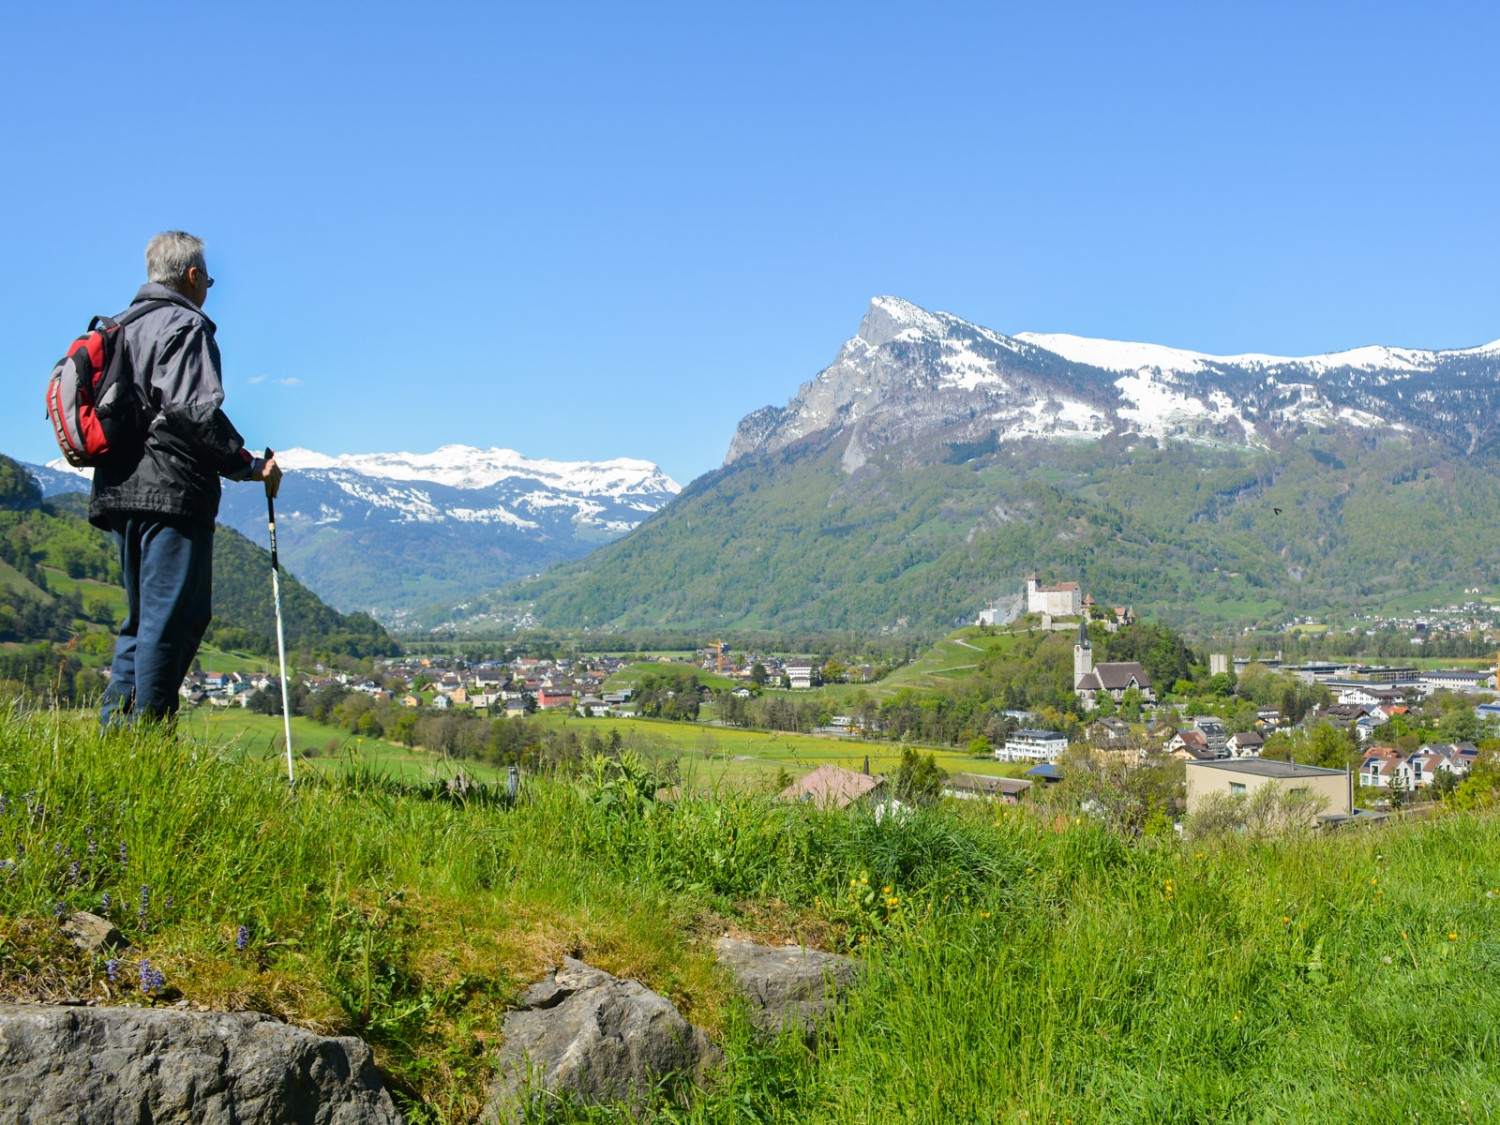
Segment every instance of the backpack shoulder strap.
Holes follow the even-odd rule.
[[[160,308],[172,306],[177,303],[164,299],[154,299],[133,305],[112,320],[108,318],[100,317],[95,319],[104,322],[106,327],[113,325],[122,326]]]
[[[125,325],[159,308],[175,305],[173,301],[162,299],[155,299],[133,305],[114,318],[101,315],[94,316],[90,321],[86,333],[101,328],[107,331]]]

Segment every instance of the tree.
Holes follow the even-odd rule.
[[[908,747],[903,747],[900,763],[894,781],[894,794],[898,800],[915,804],[928,804],[939,798],[947,775],[937,764],[934,755],[930,752],[923,755]]]

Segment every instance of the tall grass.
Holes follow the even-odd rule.
[[[1171,839],[1128,843],[1094,824],[963,805],[877,819],[863,812],[823,813],[735,790],[665,802],[561,779],[530,781],[519,803],[449,800],[358,767],[312,776],[290,790],[273,763],[224,756],[191,740],[125,733],[105,738],[48,712],[0,715],[0,992],[265,1009],[317,1028],[367,1037],[413,1121],[472,1121],[478,1114],[502,1015],[521,989],[567,951],[662,990],[724,1043],[728,1062],[718,1084],[689,1109],[661,1106],[664,1121],[1478,1121],[1500,1115],[1500,820],[1476,813],[1347,836],[1181,845]],[[767,1043],[752,1036],[710,951],[725,928],[853,951],[868,971],[812,1052],[795,1036]],[[77,954],[57,934],[57,911],[106,908],[133,946],[109,964]],[[148,959],[166,983],[144,992],[138,962]],[[577,1120],[617,1120],[619,1110],[576,1110]]]

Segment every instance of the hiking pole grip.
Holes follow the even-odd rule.
[[[268,490],[267,494],[271,565],[274,571],[279,569],[276,533],[276,523],[274,509],[274,498]],[[266,447],[263,460],[268,461],[273,460],[274,452],[270,447]]]

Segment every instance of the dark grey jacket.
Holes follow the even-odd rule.
[[[139,289],[132,304],[157,300],[171,301],[171,305],[150,311],[124,327],[126,345],[134,368],[136,384],[150,420],[143,448],[95,468],[88,518],[98,526],[107,527],[112,513],[143,513],[182,518],[213,526],[220,503],[220,476],[243,480],[256,466],[256,461],[221,408],[224,399],[219,352],[214,337],[215,325],[197,306],[173,289],[151,282]]]

